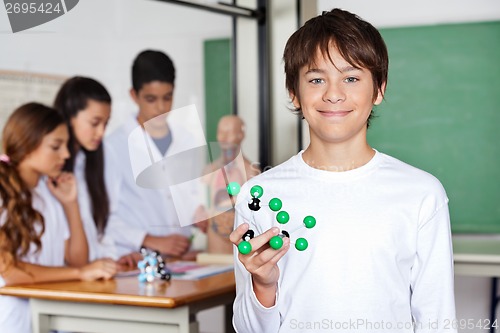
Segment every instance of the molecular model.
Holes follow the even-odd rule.
[[[283,244],[283,238],[286,237],[290,238],[290,234],[303,227],[310,229],[316,225],[316,219],[312,216],[308,215],[303,219],[302,224],[290,231],[287,231],[282,229],[280,234],[271,238],[269,242],[270,247],[277,250],[281,248]],[[290,217],[289,213],[281,209],[283,205],[282,201],[278,198],[272,198],[267,205],[271,211],[276,212],[275,220],[281,225],[285,225],[290,221]],[[252,198],[248,205],[249,209],[253,212],[257,211],[261,209],[261,198],[264,192],[262,187],[259,185],[255,185],[249,190]],[[254,230],[250,229],[242,237],[243,241],[238,244],[238,249],[241,254],[249,254],[252,250],[249,240],[254,238],[255,234]],[[233,196],[238,194],[240,190],[240,185],[235,182],[230,182],[227,187],[227,191],[229,195]],[[298,238],[295,242],[295,248],[299,251],[303,251],[307,249],[308,245],[308,241],[304,238]],[[250,221],[255,227],[256,227],[255,221]]]
[[[171,272],[167,269],[166,264],[158,251],[150,250],[144,247],[141,247],[140,251],[144,259],[138,262],[138,267],[140,271],[138,278],[140,282],[153,282],[157,278],[168,281],[171,277]]]

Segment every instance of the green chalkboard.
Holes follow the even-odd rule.
[[[418,27],[382,29],[381,32],[387,44],[390,58],[389,80],[385,100],[375,111],[377,116],[372,122],[368,134],[370,143],[379,150],[429,172],[441,180],[450,199],[450,208],[452,231],[456,233],[500,233],[500,21],[479,23],[458,24]]]
[[[207,142],[216,142],[216,138],[218,121],[222,116],[232,114],[232,109],[231,70],[231,40],[227,38],[223,39],[204,40],[204,76],[205,98],[205,122]],[[214,159],[218,156],[213,156]]]

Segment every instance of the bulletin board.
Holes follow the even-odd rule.
[[[5,123],[10,114],[18,107],[23,104],[29,102],[39,102],[51,106],[60,87],[66,78],[62,76],[28,72],[18,71],[0,70],[0,129],[3,129]]]
[[[390,60],[389,78],[385,101],[374,110],[376,115],[368,131],[369,143],[377,149],[433,174],[442,182],[448,194],[452,228],[453,233],[500,233],[500,22],[485,22],[481,23],[454,24],[418,27],[381,29],[388,48]]]

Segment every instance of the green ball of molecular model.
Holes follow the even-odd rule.
[[[295,243],[295,248],[300,251],[304,251],[308,247],[308,243],[306,239],[304,238],[298,238]]]
[[[273,211],[279,211],[282,207],[282,202],[281,200],[277,198],[274,198],[269,201],[269,208]]]
[[[227,191],[229,195],[233,196],[237,195],[240,191],[240,185],[236,182],[230,182],[227,186]]]
[[[260,198],[263,194],[263,188],[261,186],[257,185],[256,185],[251,188],[250,193],[253,196],[251,197]]]
[[[252,250],[251,244],[247,241],[243,241],[238,244],[238,249],[240,253],[244,255],[249,254]]]
[[[313,228],[316,224],[316,219],[312,216],[306,216],[303,221],[304,225],[309,229]]]
[[[290,217],[288,213],[285,211],[281,211],[277,214],[276,219],[280,224],[285,224],[289,221]]]
[[[270,239],[269,244],[272,248],[276,250],[280,249],[283,245],[283,241],[282,237],[278,236],[274,236]]]

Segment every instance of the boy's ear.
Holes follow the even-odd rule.
[[[296,95],[291,91],[288,92],[292,103],[293,104],[295,109],[300,109],[300,103]]]
[[[136,90],[133,88],[131,88],[129,92],[131,97],[134,101],[137,105],[138,103],[138,96]]]
[[[386,87],[386,83],[385,81],[382,85],[382,86],[378,91],[377,95],[374,102],[374,105],[379,105],[383,100],[385,93]]]

